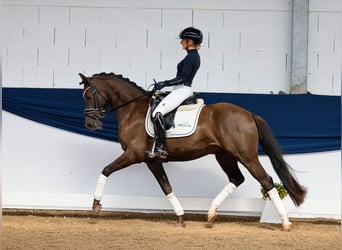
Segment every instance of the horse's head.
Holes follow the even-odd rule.
[[[95,81],[93,77],[85,77],[83,74],[79,73],[82,80],[81,85],[83,84],[84,86],[83,96],[85,107],[84,111],[85,115],[85,127],[92,130],[101,129],[102,127],[102,119],[105,115],[106,111],[105,109],[106,105],[106,102],[103,95],[99,92],[95,84]]]

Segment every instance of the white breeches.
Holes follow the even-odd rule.
[[[193,93],[191,87],[182,85],[177,85],[179,86],[175,86],[173,91],[166,96],[159,104],[153,112],[152,117],[156,117],[155,116],[158,112],[164,115],[170,112],[179,106],[184,100],[193,95]]]

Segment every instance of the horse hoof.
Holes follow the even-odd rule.
[[[210,209],[208,212],[208,224],[213,223],[217,216],[217,214],[216,209]]]
[[[184,227],[182,228],[186,227],[186,224],[184,223],[183,216],[179,216],[178,215],[177,220],[176,226],[179,227]]]
[[[288,224],[283,224],[282,227],[282,231],[290,231],[292,224],[290,221]]]
[[[100,204],[100,202],[96,200],[94,200],[92,210],[93,208],[93,215],[97,215],[101,210],[102,208],[102,204]]]
[[[214,224],[215,223],[210,222],[212,223],[206,223],[204,226],[204,228],[210,228],[208,229],[213,228]]]
[[[177,227],[185,228],[186,226],[187,225],[183,222],[177,222],[176,224],[176,228]]]

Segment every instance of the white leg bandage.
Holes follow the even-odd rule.
[[[107,181],[107,177],[102,174],[101,174],[98,179],[98,182],[95,190],[94,197],[96,200],[100,201],[103,195],[104,187]]]
[[[285,225],[291,224],[290,223],[288,217],[287,212],[283,203],[279,196],[278,192],[275,187],[269,191],[268,192],[269,195],[271,200],[272,200],[273,204],[274,205],[277,212],[282,220],[282,224]]]
[[[172,193],[171,193],[167,195],[167,197],[171,203],[177,216],[179,216],[184,215],[184,211],[176,196]]]
[[[235,184],[231,183],[228,183],[223,189],[212,202],[211,205],[210,210],[216,210],[222,203],[236,188]]]

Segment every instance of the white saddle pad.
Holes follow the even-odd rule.
[[[194,133],[196,129],[198,121],[199,116],[204,103],[203,99],[198,99],[198,104],[180,106],[177,110],[174,120],[175,127],[171,127],[170,129],[166,131],[166,137],[171,138],[189,136]],[[146,131],[149,136],[154,137],[154,131],[153,124],[150,118],[150,107],[147,112],[145,123],[145,127]]]

